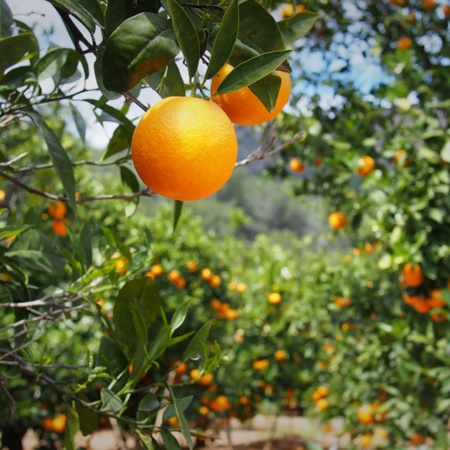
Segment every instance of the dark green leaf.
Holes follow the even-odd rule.
[[[173,228],[172,232],[175,233],[175,231],[182,213],[183,202],[178,200],[175,200],[174,203],[174,211]]]
[[[188,423],[184,414],[184,411],[188,408],[192,401],[194,395],[192,395],[179,399],[176,398],[170,385],[167,385],[171,396],[172,404],[164,411],[163,421],[170,417],[174,415],[169,411],[170,416],[168,415],[166,419],[165,416],[168,411],[172,407],[180,425],[180,429],[185,439],[189,449],[192,450],[193,448],[193,444],[191,435]]]
[[[166,450],[181,450],[181,448],[177,440],[170,432],[170,431],[165,428],[161,428],[161,436],[163,440],[164,444]]]
[[[146,328],[148,329],[151,323],[156,319],[160,306],[160,299],[153,279],[149,277],[144,277],[127,282],[119,291],[114,307],[113,314],[117,338],[118,341],[125,349],[128,354],[131,347],[136,344],[138,337],[137,330],[132,326],[133,322],[133,313],[132,308],[135,308],[134,301],[137,300],[141,308],[142,318]]]
[[[159,93],[162,98],[165,98],[171,96],[185,96],[185,84],[175,60],[164,69],[145,78],[145,79],[149,86]]]
[[[154,394],[150,393],[143,397],[138,406],[139,411],[148,412],[152,412],[157,410],[161,407],[161,403],[159,397],[158,397]]]
[[[148,354],[149,361],[155,361],[158,357],[162,355],[165,350],[170,344],[170,330],[166,326],[162,326],[162,328],[158,332],[154,339],[150,342]]]
[[[123,92],[131,89],[146,76],[161,70],[173,61],[179,50],[174,32],[168,21],[152,13],[141,13],[126,20],[112,33],[107,43],[103,57],[103,84],[109,90],[117,92]]]
[[[104,46],[98,46],[97,57],[94,63],[94,71],[98,87],[106,99],[113,100],[121,97],[121,94],[113,91],[108,90],[104,85],[103,78],[103,56],[105,51]],[[90,102],[95,102],[94,100]]]
[[[101,393],[100,392],[102,403],[101,410],[104,411],[115,413],[117,414],[121,412],[124,406],[122,401],[114,392],[107,388],[102,388]]]
[[[83,117],[75,106],[71,103],[70,102],[70,107],[75,124],[76,127],[81,139],[83,143],[85,143],[86,129],[86,124]]]
[[[0,39],[0,74],[4,72],[8,68],[17,63],[20,62],[25,54],[34,50],[36,43],[34,34],[30,32],[22,33],[15,36],[8,36]]]
[[[49,0],[54,6],[60,8],[64,11],[69,13],[75,17],[87,28],[94,33],[96,25],[102,26],[103,25],[102,21],[99,21],[100,17],[96,17],[97,14],[91,12],[88,7],[93,0],[89,1],[69,0]]]
[[[69,199],[72,208],[75,212],[76,210],[75,190],[76,192],[75,180],[72,162],[54,132],[50,129],[41,115],[30,107],[24,110],[24,113],[30,117],[40,130],[43,136],[48,148],[50,156],[56,172],[60,180]]]
[[[86,269],[90,267],[92,263],[92,236],[91,225],[89,221],[86,221],[83,226],[80,232],[80,243],[84,259]]]
[[[189,299],[177,307],[173,315],[170,326],[172,334],[176,329],[177,329],[183,324],[189,310],[191,302]]]
[[[278,23],[278,25],[282,33],[284,42],[286,45],[290,45],[305,36],[312,28],[318,19],[319,18],[319,14],[312,12],[301,12],[289,18]]]
[[[70,78],[75,73],[78,62],[78,55],[74,50],[65,48],[53,48],[47,52],[44,56],[37,61],[35,68],[38,77],[38,81],[42,81],[52,76],[56,80],[56,84],[58,84],[63,80]]]
[[[277,74],[272,72],[272,73],[254,83],[249,86],[250,90],[259,98],[268,111],[272,111],[274,109],[278,95],[281,84],[281,78]]]
[[[139,437],[143,445],[145,450],[155,450],[156,447],[154,446],[150,437],[140,430],[138,429],[135,430]]]
[[[79,429],[79,421],[77,411],[69,405],[67,405],[66,412],[66,424],[64,436],[64,450],[77,450],[76,441],[75,443],[77,433]]]
[[[177,39],[178,44],[184,56],[190,78],[194,77],[197,69],[200,57],[200,44],[197,32],[190,18],[181,5],[175,0],[167,0],[167,3],[170,15],[172,19],[173,28]]]
[[[79,422],[80,430],[83,436],[87,436],[95,431],[98,425],[98,417],[97,413],[80,403],[75,403],[76,409],[79,418]]]
[[[14,23],[11,10],[5,0],[0,0],[0,39],[7,36],[11,36],[12,32],[12,27]]]
[[[221,94],[230,92],[252,84],[266,76],[279,67],[280,64],[287,58],[291,51],[292,50],[283,50],[281,51],[274,51],[256,56],[242,63],[234,68],[222,82],[219,87],[217,92]]]
[[[238,0],[233,0],[224,15],[218,32],[213,44],[211,51],[211,58],[205,75],[205,79],[209,79],[216,75],[220,69],[223,67],[230,57],[234,48],[239,28],[239,13]]]
[[[122,183],[129,187],[132,192],[137,192],[139,189],[139,183],[136,176],[128,167],[121,165],[120,167],[120,171],[121,179]]]
[[[116,377],[121,373],[126,366],[128,361],[124,354],[117,344],[113,339],[106,337],[102,337],[100,342],[100,346],[97,358],[96,364],[99,366],[103,366],[107,368],[107,372],[112,375]]]
[[[280,50],[284,50],[285,48],[282,36],[275,19],[267,9],[255,0],[248,0],[243,2],[239,6],[239,38],[242,43],[254,49],[260,53]]]
[[[211,326],[211,322],[207,322],[198,330],[189,343],[183,354],[182,359],[185,360],[196,356],[202,353],[203,349],[203,345],[208,337]]]
[[[130,148],[130,139],[127,130],[123,125],[119,125],[114,131],[113,134],[108,143],[108,145],[104,153],[101,158],[102,161],[107,159],[121,152]]]
[[[109,121],[124,125],[126,131],[126,135],[130,141],[135,128],[133,123],[122,111],[107,104],[107,98],[103,97],[97,100],[91,99],[83,100],[91,104],[96,108],[100,109],[107,116]]]

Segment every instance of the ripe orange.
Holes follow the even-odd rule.
[[[366,433],[362,435],[361,438],[360,442],[362,447],[367,447],[371,445],[373,436],[371,433]]]
[[[56,203],[51,204],[48,208],[48,212],[50,216],[54,219],[61,219],[65,217],[67,213],[67,207],[65,203],[61,201],[57,201]]]
[[[435,0],[422,0],[422,6],[427,10],[431,10],[435,8],[437,4]]]
[[[369,404],[364,404],[358,408],[357,413],[357,417],[358,421],[362,424],[369,424],[373,423],[375,419],[374,416],[375,411],[373,405]]]
[[[270,293],[269,293],[267,298],[270,304],[278,304],[282,301],[282,297],[280,293],[276,292],[272,292]]]
[[[303,5],[301,4],[298,4],[294,12],[294,6],[292,3],[288,3],[282,6],[280,13],[283,20],[293,16],[295,11],[295,13],[297,13],[307,11],[309,10]]]
[[[403,51],[407,50],[411,48],[413,44],[413,41],[408,37],[402,37],[397,40],[397,49],[401,51]]]
[[[275,360],[280,361],[285,361],[287,357],[286,351],[281,349],[275,351],[274,356]]]
[[[182,201],[197,200],[210,196],[222,188],[231,176],[236,162],[238,145],[235,130],[227,115],[213,102],[192,97],[167,97],[154,105],[143,116],[136,127],[131,141],[132,160],[138,174],[146,186],[162,196]]]
[[[401,167],[405,167],[407,166],[411,163],[411,159],[406,157],[407,153],[405,149],[398,149],[395,153],[394,157],[392,159],[393,164],[397,165],[398,163]]]
[[[145,274],[145,276],[155,278],[161,276],[164,272],[164,271],[163,267],[159,264],[155,264],[154,266],[153,264],[149,271]]]
[[[411,437],[411,439],[410,440],[412,445],[417,446],[418,446],[424,443],[425,439],[425,437],[422,433],[418,432],[415,432]]]
[[[443,292],[442,289],[432,289],[430,293],[430,297],[428,300],[428,304],[429,302],[430,309],[440,308],[444,308],[446,306],[446,302],[445,301],[442,297]]]
[[[295,157],[291,159],[289,163],[289,166],[292,171],[296,173],[300,173],[303,172],[305,168],[305,164],[301,161],[299,157]]]
[[[259,359],[261,360],[254,361],[252,366],[254,370],[264,370],[268,368],[270,364],[269,360],[265,359]]]
[[[240,125],[255,125],[263,123],[273,119],[279,114],[287,103],[289,99],[291,91],[291,82],[289,74],[285,72],[277,71],[277,73],[281,78],[281,84],[277,99],[273,110],[269,112],[263,104],[253,92],[247,87],[242,88],[232,92],[224,94],[216,94],[221,83],[230,72],[235,68],[227,63],[212,80],[211,85],[211,99],[223,109],[233,123]]]
[[[194,273],[198,271],[198,266],[196,262],[192,260],[190,262],[189,260],[186,264],[187,267],[191,273]]]
[[[231,404],[226,396],[222,395],[219,395],[216,399],[212,400],[210,404],[210,408],[214,411],[218,412],[222,412],[227,410],[231,408]]]
[[[344,213],[340,211],[336,211],[332,213],[331,213],[328,218],[330,226],[335,229],[340,229],[344,227],[347,223],[347,219]]]
[[[53,427],[53,431],[55,431],[57,433],[61,433],[65,430],[66,422],[66,415],[63,413],[62,413],[53,418],[53,424],[52,422]]]
[[[412,287],[417,287],[423,284],[424,280],[424,276],[421,267],[418,263],[408,263],[403,266],[402,272],[402,276],[404,281],[407,286]]]
[[[367,155],[366,155],[359,158],[358,163],[358,167],[356,171],[360,176],[365,177],[375,169],[375,162],[373,158]]]
[[[63,237],[67,235],[67,231],[66,226],[67,220],[61,219],[54,219],[52,225],[52,229],[54,233],[58,236]]]
[[[316,407],[321,411],[328,409],[329,405],[328,400],[324,398],[319,398],[316,403]]]
[[[450,18],[450,5],[444,5],[442,8],[444,15],[446,18]]]

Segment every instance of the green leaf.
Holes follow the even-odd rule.
[[[49,0],[55,7],[60,8],[65,11],[69,13],[75,17],[87,28],[94,33],[96,24],[102,27],[103,23],[102,17],[98,15],[101,14],[101,10],[97,9],[99,8],[98,4],[95,0]],[[98,8],[93,9],[92,6],[95,2]]]
[[[84,261],[86,269],[90,267],[92,263],[92,233],[90,221],[86,221],[83,225],[80,234],[80,243]]]
[[[444,145],[441,151],[441,156],[442,160],[448,163],[450,163],[450,141],[447,141]]]
[[[316,13],[312,12],[302,12],[296,14],[288,19],[278,22],[278,25],[281,31],[285,45],[291,45],[298,40],[304,37],[312,28],[320,16]]]
[[[101,162],[121,152],[130,148],[130,139],[127,130],[124,125],[119,125],[114,131],[112,136],[109,141],[107,147],[105,151],[101,157]]]
[[[30,117],[40,130],[47,145],[49,152],[49,154],[57,174],[69,199],[70,204],[73,210],[76,211],[76,204],[75,193],[76,189],[73,165],[65,150],[62,146],[58,138],[46,123],[43,117],[36,111],[30,107],[23,110],[25,114]]]
[[[233,0],[225,13],[221,22],[220,27],[212,47],[210,61],[205,75],[205,79],[211,79],[222,68],[231,56],[238,35],[239,25],[239,13],[238,0]]]
[[[172,23],[178,44],[184,56],[190,78],[194,77],[197,69],[200,57],[200,43],[196,29],[190,18],[182,6],[175,0],[167,0],[167,2],[169,13],[172,19]]]
[[[287,58],[291,51],[292,50],[284,50],[280,51],[275,51],[267,53],[251,58],[235,67],[222,82],[219,87],[217,93],[222,94],[234,91],[243,87],[248,86],[260,80],[278,68],[281,63]]]
[[[249,86],[249,89],[256,95],[266,108],[270,112],[275,108],[276,102],[281,84],[281,77],[277,73],[273,72],[272,73],[254,83]]]
[[[169,391],[171,396],[172,404],[166,409],[165,414],[169,408],[173,407],[176,416],[180,425],[180,429],[185,439],[189,449],[192,450],[193,448],[193,444],[191,435],[188,423],[184,414],[184,411],[188,408],[192,401],[193,395],[188,396],[180,399],[177,399],[174,394],[171,386],[167,383],[167,387]]]
[[[86,406],[77,402],[75,405],[79,420],[80,430],[83,436],[87,436],[95,431],[98,425],[98,414]]]
[[[150,342],[148,356],[149,362],[153,361],[162,355],[165,350],[171,343],[170,336],[170,330],[164,325],[158,332],[153,340]]]
[[[183,204],[183,202],[178,200],[175,200],[174,203],[174,211],[173,228],[172,233],[175,233],[179,220],[181,216]]]
[[[181,448],[177,440],[170,432],[170,431],[165,428],[160,429],[162,439],[166,450],[181,450]]]
[[[139,437],[143,445],[145,450],[155,450],[155,446],[154,446],[150,437],[140,430],[138,429],[135,430]]]
[[[7,36],[11,36],[12,32],[12,27],[14,23],[12,13],[8,5],[5,0],[0,0],[0,39]]]
[[[124,406],[122,401],[114,392],[107,388],[102,388],[101,393],[100,392],[102,402],[101,411],[105,411],[110,412],[117,414],[121,412]]]
[[[94,71],[98,87],[102,93],[105,98],[112,100],[120,98],[122,94],[112,91],[108,90],[104,85],[103,76],[103,66],[104,46],[99,46],[97,52],[97,57],[94,63]]]
[[[133,322],[133,308],[136,309],[134,302],[137,301],[140,307],[139,313],[141,313],[144,326],[148,329],[159,313],[160,307],[160,298],[154,280],[149,277],[143,277],[128,282],[120,289],[114,306],[113,313],[117,339],[120,344],[124,347],[128,353],[131,347],[137,342],[138,338],[137,330],[132,326]]]
[[[25,54],[34,50],[36,45],[34,33],[28,32],[26,33],[22,33],[15,36],[8,36],[0,39],[0,74],[4,72],[8,68],[17,63],[20,62]]]
[[[37,74],[38,81],[42,81],[48,78],[52,77],[57,85],[61,84],[63,81],[68,80],[75,74],[79,60],[77,52],[71,49],[65,48],[53,48],[47,52],[44,56],[37,61],[35,65],[35,70]]]
[[[121,165],[120,168],[120,174],[122,183],[129,187],[132,193],[133,192],[137,192],[139,189],[139,183],[136,176],[128,167]]]
[[[258,53],[262,53],[274,51],[284,50],[285,47],[282,36],[276,21],[269,11],[255,0],[248,0],[243,2],[239,6],[239,29],[238,40],[245,46],[253,49]],[[234,61],[230,63],[234,66],[238,64]]]
[[[145,79],[149,86],[159,93],[159,94],[163,99],[170,96],[185,96],[185,84],[175,60],[167,66],[167,67],[160,71],[150,75]]]
[[[85,143],[86,131],[86,124],[82,115],[81,114],[75,106],[71,103],[69,105],[71,110],[72,116],[74,120],[75,125],[79,135],[83,143]]]
[[[119,375],[127,365],[128,361],[124,354],[118,345],[116,341],[108,337],[102,337],[100,343],[96,364],[100,366],[106,367],[108,373],[115,377]]]
[[[172,333],[181,326],[186,318],[191,302],[192,301],[188,300],[183,303],[177,307],[172,317],[171,323],[170,325],[171,333]]]
[[[152,13],[141,13],[126,20],[113,32],[107,42],[103,58],[103,82],[106,89],[117,92],[123,92],[132,88],[148,75],[160,71],[173,61],[179,50],[174,32],[168,21]]]
[[[76,441],[75,443],[77,433],[79,429],[79,421],[77,411],[68,404],[66,410],[67,411],[66,416],[66,426],[64,436],[64,450],[77,450]]]
[[[150,393],[146,395],[145,395],[139,403],[138,410],[141,411],[149,413],[149,412],[153,412],[161,408],[161,403],[159,399],[155,394]]]
[[[188,345],[183,354],[182,359],[186,360],[196,356],[202,353],[204,344],[209,334],[211,326],[211,322],[206,322],[196,333],[191,340]]]

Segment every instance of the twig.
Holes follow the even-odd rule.
[[[123,93],[123,94],[125,98],[128,103],[132,102],[139,106],[139,107],[145,111],[147,111],[149,108],[142,103],[132,94],[128,91],[127,91]]]
[[[4,394],[8,401],[9,406],[8,411],[8,422],[11,423],[13,418],[14,410],[16,402],[15,401],[8,390],[5,385],[5,378],[1,373],[0,375],[0,389]]]
[[[280,152],[287,147],[295,143],[304,140],[305,134],[303,133],[298,133],[295,137],[284,143],[274,148],[276,140],[275,136],[271,137],[268,143],[264,144],[264,143],[260,146],[247,157],[240,161],[236,162],[235,167],[241,166],[257,160],[263,160],[268,158]]]
[[[83,204],[89,202],[101,200],[125,200],[130,201],[139,197],[144,196],[150,197],[156,194],[149,189],[146,188],[139,191],[128,194],[109,194],[86,197],[80,197],[74,201],[78,204]],[[42,197],[57,201],[69,202],[68,198],[49,193],[32,187],[24,183],[20,180],[0,170],[0,177],[7,179],[18,186],[30,193],[38,195]]]

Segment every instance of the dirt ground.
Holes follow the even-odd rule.
[[[231,423],[229,429],[211,430],[208,434],[216,436],[214,440],[206,439],[204,450],[307,450],[311,448],[305,443],[313,441],[318,444],[314,449],[320,450],[324,449],[335,450],[345,447],[345,443],[330,435],[325,435],[320,431],[320,427],[311,421],[301,417],[280,416],[276,417],[266,416],[257,416],[249,423],[244,425],[236,421]],[[133,436],[122,438],[118,432],[113,429],[99,431],[91,435],[84,437],[80,435],[78,440],[77,447],[92,450],[131,450],[140,447]],[[39,441],[31,429],[26,435],[23,441],[24,450],[35,450],[39,445]],[[183,443],[182,435],[176,437]]]

